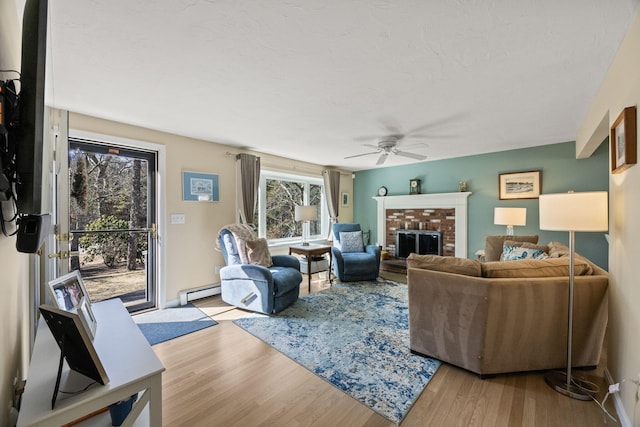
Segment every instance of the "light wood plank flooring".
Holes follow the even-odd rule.
[[[386,427],[394,424],[235,325],[230,321],[248,313],[229,307],[216,296],[195,304],[221,324],[152,347],[166,367],[163,379],[163,422],[165,426],[214,426],[237,427],[266,426],[349,426]],[[602,413],[595,403],[573,400],[553,391],[545,383],[541,373],[503,375],[484,381],[473,374],[443,363],[401,424],[402,427],[425,426],[600,426],[605,424]],[[605,388],[602,367],[587,373],[598,380],[601,390]],[[329,284],[313,275],[312,292],[326,288]],[[307,294],[306,275],[301,290],[301,295]],[[615,416],[615,411],[609,399],[607,409]],[[387,278],[401,280],[401,276]],[[610,419],[607,425],[616,425]]]

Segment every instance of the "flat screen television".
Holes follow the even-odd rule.
[[[25,4],[23,19],[20,88],[19,97],[20,125],[9,136],[15,150],[17,179],[15,191],[17,210],[20,214],[42,214],[42,205],[43,139],[45,100],[46,41],[48,0],[27,0]]]
[[[20,87],[18,98],[19,119],[17,126],[9,132],[9,142],[15,154],[15,199],[18,216],[18,227],[16,247],[19,252],[34,253],[41,247],[50,229],[50,214],[43,212],[42,199],[44,134],[46,50],[48,0],[26,0],[23,17]]]

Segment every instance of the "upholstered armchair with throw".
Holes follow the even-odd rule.
[[[222,251],[226,264],[220,271],[222,300],[229,304],[248,310],[268,314],[274,314],[280,312],[298,299],[299,293],[299,286],[302,281],[299,262],[296,257],[288,255],[270,255],[266,239],[257,239],[254,230],[246,225],[232,224],[224,227],[219,231],[216,246]]]
[[[354,223],[337,223],[333,225],[334,243],[334,247],[332,247],[333,265],[334,274],[343,282],[349,282],[365,280],[375,280],[378,276],[380,264],[380,248],[375,245],[364,245],[360,224]]]

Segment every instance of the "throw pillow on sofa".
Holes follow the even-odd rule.
[[[544,245],[537,245],[527,242],[520,242],[509,240],[505,240],[503,247],[503,252],[500,259],[504,261],[511,260],[534,259],[545,259],[549,257],[548,253],[548,246]]]
[[[507,235],[498,235],[496,236],[485,236],[485,250],[484,261],[488,262],[495,261],[499,261],[503,250],[503,245],[506,240],[523,242],[527,242],[535,244],[538,242],[538,235],[525,236]]]
[[[568,257],[569,255],[569,249],[565,244],[558,242],[553,241],[548,244],[549,249],[548,253],[551,258]]]

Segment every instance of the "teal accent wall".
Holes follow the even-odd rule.
[[[458,191],[458,182],[465,181],[471,194],[468,199],[468,257],[474,258],[476,250],[484,248],[484,236],[504,234],[506,227],[493,224],[494,207],[527,207],[527,226],[514,228],[516,235],[538,234],[540,243],[545,244],[553,240],[568,244],[568,232],[539,231],[538,200],[498,200],[498,175],[502,173],[541,170],[542,193],[557,193],[570,191],[607,191],[609,171],[608,156],[608,144],[606,140],[589,159],[575,159],[575,143],[571,142],[450,159],[423,162],[406,165],[360,171],[355,173],[353,196],[354,208],[354,222],[359,222],[364,230],[371,230],[370,243],[378,242],[376,226],[376,203],[372,198],[383,184],[388,190],[388,196],[409,194],[409,180],[413,178],[421,179],[421,193],[442,193]],[[604,233],[575,233],[576,251],[585,256],[603,268],[608,269],[608,248]]]

